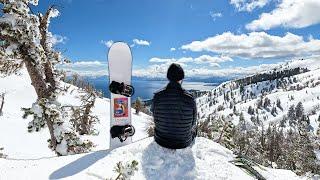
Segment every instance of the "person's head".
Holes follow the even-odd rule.
[[[177,82],[181,83],[184,78],[184,71],[180,65],[175,63],[172,63],[168,69],[167,73],[167,77],[170,82],[173,81],[173,82]]]

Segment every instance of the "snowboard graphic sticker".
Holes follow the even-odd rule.
[[[114,117],[117,118],[124,117],[128,117],[128,98],[114,98]]]

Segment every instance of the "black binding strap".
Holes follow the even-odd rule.
[[[114,138],[118,137],[120,141],[120,142],[124,142],[127,138],[128,137],[133,136],[135,133],[135,128],[131,125],[125,125],[123,126],[114,126],[110,129],[111,137]]]

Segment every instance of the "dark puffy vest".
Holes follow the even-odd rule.
[[[197,114],[196,105],[195,101],[192,95],[183,89],[179,83],[175,82],[169,82],[166,88],[155,93],[154,96],[152,105],[151,110],[153,114],[155,125],[155,133],[154,137],[156,142],[160,145],[167,148],[174,149],[179,149],[184,148],[190,145],[196,135],[196,118]]]

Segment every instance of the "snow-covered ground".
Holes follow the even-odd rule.
[[[0,159],[0,177],[6,179],[59,179],[63,178],[70,179],[102,179],[111,178],[115,179],[117,175],[113,170],[118,161],[124,162],[134,160],[138,161],[138,170],[131,179],[152,179],[156,180],[185,179],[235,179],[239,180],[254,179],[244,171],[229,162],[234,156],[231,151],[226,149],[214,142],[204,138],[198,138],[195,144],[191,147],[180,150],[171,150],[163,148],[156,144],[151,137],[112,151],[103,150],[86,154],[68,156],[37,160],[16,161]],[[268,179],[294,180],[299,178],[293,172],[285,170],[277,170],[266,168],[255,168]]]
[[[0,148],[2,147],[5,149],[1,152],[5,154],[10,158],[17,158],[15,159],[24,158],[37,158],[55,156],[55,153],[51,151],[48,147],[47,139],[50,139],[49,132],[46,127],[39,132],[28,133],[27,127],[31,117],[27,119],[22,119],[23,111],[21,111],[21,107],[30,108],[36,99],[36,94],[31,84],[31,81],[25,69],[23,69],[20,76],[12,75],[4,78],[0,78],[0,94],[5,92],[5,102],[3,110],[3,116],[0,116]],[[97,98],[95,105],[93,109],[93,114],[98,116],[100,122],[95,127],[100,133],[96,136],[84,137],[93,141],[96,146],[93,150],[104,150],[109,148],[109,140],[110,104],[109,99],[103,98]],[[145,128],[150,117],[140,112],[140,115],[133,114],[133,124],[136,128],[136,133],[133,139],[133,141],[146,137]],[[79,92],[76,87],[71,86],[66,94],[59,97],[59,102],[66,104],[79,105],[80,101],[75,97],[79,96]],[[65,84],[67,86],[71,85]]]
[[[212,141],[204,138],[197,138],[195,144],[191,147],[176,151],[163,148],[156,144],[152,138],[146,138],[145,127],[150,117],[142,113],[140,116],[133,114],[133,123],[137,131],[134,137],[134,143],[111,151],[108,150],[109,142],[109,100],[105,98],[98,98],[92,113],[98,116],[101,122],[95,126],[99,133],[97,136],[86,136],[85,138],[91,139],[96,146],[91,153],[57,157],[48,147],[47,139],[49,138],[49,134],[46,128],[39,132],[27,133],[27,126],[30,119],[23,119],[21,107],[30,107],[37,98],[26,71],[22,70],[20,76],[14,75],[0,79],[0,93],[5,92],[4,114],[0,118],[0,147],[4,148],[0,153],[7,155],[6,159],[0,159],[0,179],[60,179],[64,178],[69,179],[97,179],[116,178],[117,174],[113,171],[117,162],[121,161],[126,162],[132,160],[139,161],[138,170],[133,177],[133,179],[254,179],[248,173],[229,162],[235,158],[232,152]],[[262,167],[255,167],[256,170],[268,179],[291,179],[289,180],[300,179],[293,172],[286,170],[279,170]],[[72,86],[66,94],[59,97],[59,101],[64,104],[78,104],[79,91],[76,87]]]

